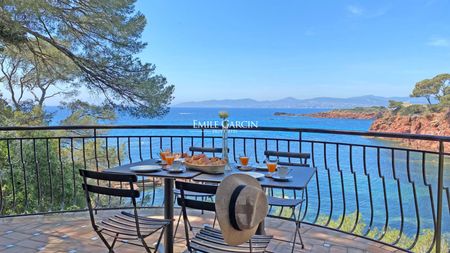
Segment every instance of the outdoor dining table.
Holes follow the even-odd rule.
[[[166,253],[173,253],[173,245],[174,241],[173,232],[174,206],[174,181],[177,179],[191,179],[195,181],[219,184],[226,176],[236,173],[247,173],[237,169],[235,166],[232,166],[232,171],[228,171],[223,174],[207,174],[187,169],[180,173],[172,173],[164,169],[153,172],[135,172],[130,169],[131,167],[143,165],[154,165],[159,164],[157,160],[152,159],[143,161],[119,166],[107,170],[108,172],[121,173],[128,173],[149,177],[163,178],[164,182],[164,218],[171,220],[171,222],[165,231],[164,240],[164,249]],[[289,166],[292,168],[289,175],[293,178],[288,181],[276,181],[266,177],[258,179],[262,187],[295,190],[301,190],[306,188],[316,169],[311,167]],[[258,229],[257,233],[264,234],[264,223],[261,223]],[[268,173],[264,171],[256,171],[266,175]]]
[[[278,181],[266,176],[269,173],[266,171],[256,170],[252,170],[252,172],[257,172],[265,175],[263,178],[259,178],[258,180],[263,188],[275,188],[289,190],[302,190],[306,188],[309,182],[316,171],[316,168],[312,167],[298,166],[287,166],[291,169],[289,175],[293,178],[286,181]],[[232,174],[239,173],[246,173],[249,171],[243,171],[239,170],[236,166],[232,166],[232,170],[228,171],[223,174],[207,174],[203,173],[193,178],[194,181],[209,183],[214,183],[218,184],[226,177]],[[263,221],[258,228],[257,234],[265,234],[264,223]]]
[[[164,181],[164,218],[172,221],[166,229],[164,237],[164,248],[166,253],[173,253],[173,246],[174,242],[173,231],[174,207],[174,181],[177,179],[191,179],[200,174],[198,171],[186,170],[180,173],[179,172],[175,173],[170,172],[164,169],[158,171],[152,172],[135,172],[130,169],[131,167],[143,165],[155,165],[159,164],[158,161],[158,160],[152,159],[143,161],[119,166],[107,170],[108,172],[121,173],[128,173],[135,174],[139,176],[162,178]]]

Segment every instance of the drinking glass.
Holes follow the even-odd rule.
[[[240,154],[239,160],[240,158],[240,162],[243,167],[247,167],[249,162],[249,157],[244,154],[242,154],[241,156]]]
[[[165,155],[165,160],[168,166],[171,167],[174,162],[175,158],[174,154],[170,153],[169,153]]]
[[[265,160],[266,164],[269,174],[271,174],[275,172],[277,167],[278,161],[277,159],[267,159]]]
[[[166,150],[167,151],[161,150],[160,151],[160,155],[161,161],[166,161],[166,157],[169,153],[170,155],[170,152]]]

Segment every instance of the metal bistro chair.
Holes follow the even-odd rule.
[[[272,236],[260,235],[254,235],[249,242],[241,245],[235,246],[228,245],[223,239],[221,231],[205,225],[198,233],[196,233],[192,239],[189,236],[188,221],[187,208],[215,212],[215,203],[186,198],[185,192],[195,192],[211,194],[215,195],[218,186],[210,185],[198,184],[179,181],[175,182],[176,188],[180,190],[181,194],[177,199],[177,203],[181,206],[185,227],[186,245],[189,252],[223,253],[236,252],[242,253],[246,252],[259,253],[265,252],[266,249],[271,240]]]
[[[130,244],[138,246],[144,247],[146,252],[157,252],[162,236],[166,228],[169,224],[171,220],[149,218],[138,216],[136,204],[136,200],[140,195],[139,191],[134,189],[134,184],[137,180],[136,175],[128,174],[109,173],[80,170],[80,174],[83,178],[83,188],[85,192],[87,204],[92,225],[93,228],[110,252],[114,252],[113,248],[118,239],[126,241]],[[133,213],[122,211],[122,212],[104,219],[99,222],[96,221],[94,214],[94,207],[92,206],[90,193],[125,198],[130,198],[133,206]],[[105,181],[110,182],[119,182],[130,189],[118,189],[110,187],[89,184],[88,179]],[[149,246],[145,241],[146,238],[158,232],[160,231],[155,247]],[[105,235],[115,238],[110,244],[106,239]],[[139,241],[140,244],[131,241]]]
[[[268,203],[271,209],[274,207],[281,207],[280,215],[284,208],[288,208],[292,210],[292,215],[288,218],[276,215],[267,215],[271,217],[279,218],[294,221],[296,225],[294,235],[292,249],[293,253],[295,248],[297,237],[297,233],[303,250],[304,246],[300,232],[301,220],[301,213],[302,205],[304,201],[304,191],[302,189],[300,199],[297,195],[295,190],[293,194],[293,198],[285,198],[285,192],[282,188],[282,197],[277,197],[273,196],[273,189],[270,189],[268,199]],[[287,162],[283,161],[278,162],[279,165],[292,166],[300,166],[305,167],[309,166],[308,163],[308,159],[310,159],[310,154],[306,153],[283,152],[275,151],[264,151],[265,157],[269,159],[272,157],[282,158],[286,158],[289,160]],[[298,162],[292,162],[291,158],[300,160]],[[296,209],[298,206],[298,212],[296,215]]]
[[[223,149],[222,148],[206,147],[198,147],[192,146],[188,148],[191,153],[193,156],[196,152],[201,153],[211,153],[215,156],[216,152],[217,153],[221,154]],[[194,192],[190,192],[186,191],[185,194],[187,196],[197,198],[202,198],[204,201],[207,197],[208,198],[212,200],[213,195],[215,194],[209,194]],[[181,220],[182,214],[182,212],[180,212],[177,222],[177,224],[174,233],[174,237],[176,234]],[[179,195],[180,197],[180,190],[176,189],[174,191],[175,196],[175,200]],[[215,227],[216,219],[214,219],[213,227]],[[189,223],[189,227],[192,232],[192,228],[190,224]]]

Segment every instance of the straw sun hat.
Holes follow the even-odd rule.
[[[268,210],[268,205],[267,198],[259,182],[254,178],[248,175],[242,174],[234,174],[225,178],[220,184],[217,190],[215,204],[217,217],[225,242],[235,246],[247,242],[255,233],[259,224],[263,221],[267,214]]]

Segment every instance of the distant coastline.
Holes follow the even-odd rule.
[[[240,99],[232,99],[212,100],[193,102],[187,102],[174,105],[171,107],[200,108],[257,108],[266,109],[273,108],[284,109],[288,108],[293,109],[346,109],[358,107],[388,106],[390,100],[393,100],[405,102],[412,104],[425,104],[426,100],[423,98],[399,97],[385,97],[370,95],[345,98],[321,97],[306,99],[299,99],[291,97],[275,100],[268,100],[262,101],[248,98]]]
[[[281,112],[275,112],[273,116],[294,117],[302,117],[325,118],[348,119],[375,119],[380,117],[388,110],[384,107],[358,107],[351,109],[340,109],[314,113],[304,114],[300,114]]]

